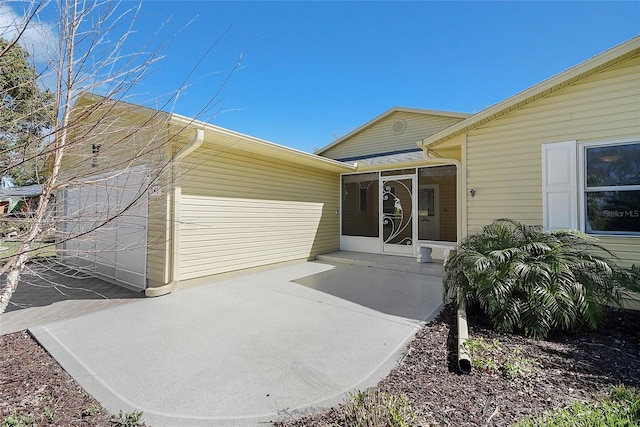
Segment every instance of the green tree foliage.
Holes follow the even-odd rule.
[[[616,264],[612,253],[596,243],[594,238],[576,231],[566,230],[543,232],[539,227],[529,226],[510,220],[498,220],[482,228],[480,232],[469,236],[461,242],[455,255],[450,258],[445,266],[444,289],[446,295],[460,304],[465,299],[468,307],[476,305],[489,317],[494,327],[501,332],[524,331],[525,335],[538,339],[545,339],[550,330],[573,330],[583,325],[595,329],[602,325],[607,304],[619,304],[623,294],[621,286],[628,287],[639,278]]]
[[[46,133],[54,126],[56,114],[53,94],[48,90],[40,88],[37,81],[38,75],[37,70],[29,61],[29,54],[16,43],[5,51],[10,44],[5,40],[0,38],[0,52],[4,52],[0,59],[0,176],[10,177],[18,185],[26,185],[43,182],[43,167],[46,157]]]

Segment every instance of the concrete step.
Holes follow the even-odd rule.
[[[405,272],[428,275],[438,277],[443,277],[444,268],[441,262],[437,261],[430,263],[418,263],[414,257],[406,257],[343,251],[329,253],[316,256],[316,261],[353,265]]]

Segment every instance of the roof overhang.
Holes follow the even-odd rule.
[[[204,133],[204,141],[213,143],[224,148],[235,149],[294,163],[300,165],[313,168],[338,172],[346,172],[355,170],[356,165],[338,161],[298,150],[254,137],[176,114],[171,114],[170,123],[185,129],[202,129]]]
[[[114,103],[113,108],[119,111],[124,110],[128,114],[132,114],[149,120],[167,124],[175,129],[174,141],[178,142],[179,137],[189,138],[199,129],[204,130],[204,143],[214,143],[225,148],[241,150],[276,159],[281,161],[294,163],[303,166],[318,169],[339,172],[346,172],[355,170],[355,164],[337,161],[277,144],[217,126],[195,119],[173,113],[169,113],[147,107],[118,100],[109,100],[96,94],[84,93],[79,95],[76,105],[87,105],[91,103]]]
[[[315,151],[315,154],[321,154],[333,147],[361,132],[372,126],[381,120],[394,113],[402,112],[426,115],[464,119],[470,117],[470,114],[444,111],[399,107],[396,106],[377,116],[371,120],[340,138],[337,139],[321,149]]]
[[[633,57],[640,53],[640,35],[633,38],[565,71],[558,74],[507,99],[483,110],[476,114],[422,140],[417,142],[418,146],[424,148],[433,148],[457,136],[484,125],[489,122],[521,108],[530,103],[546,97],[562,89]]]
[[[22,187],[13,187],[2,189],[0,191],[0,200],[3,200],[13,198],[28,198],[37,197],[41,195],[43,191],[43,187],[40,183]]]

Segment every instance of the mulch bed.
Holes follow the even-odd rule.
[[[528,375],[511,379],[500,373],[490,373],[474,370],[468,375],[459,374],[457,367],[457,337],[455,311],[448,306],[436,320],[423,328],[410,345],[402,363],[376,387],[380,391],[407,397],[422,426],[508,426],[521,419],[564,407],[576,401],[587,401],[609,393],[612,386],[623,384],[630,387],[640,387],[640,311],[611,310],[605,329],[599,332],[587,331],[554,334],[545,341],[537,341],[514,335],[506,335],[495,333],[478,313],[468,313],[470,339],[483,338],[486,343],[498,339],[500,347],[507,355],[519,350],[521,355],[534,361],[537,369]],[[333,426],[340,421],[340,407],[302,419],[278,423],[282,427],[302,427]]]
[[[448,306],[437,319],[424,327],[410,344],[403,360],[377,387],[382,392],[406,395],[422,426],[507,426],[524,417],[563,407],[577,400],[589,400],[609,392],[612,386],[622,384],[632,387],[640,387],[640,312],[613,309],[602,332],[585,331],[551,335],[547,341],[536,341],[513,335],[504,335],[493,332],[480,315],[469,313],[469,332],[472,339],[482,338],[490,343],[496,337],[503,352],[511,353],[518,347],[521,355],[536,361],[537,369],[529,375],[510,379],[499,373],[490,373],[474,370],[468,375],[459,374],[457,368],[455,314]],[[104,410],[89,416],[88,409],[100,406],[24,331],[0,337],[0,421],[13,414],[29,416],[39,425],[90,426],[111,426],[110,417]],[[332,409],[306,418],[278,423],[282,427],[315,426],[330,426],[339,420],[339,408]]]
[[[30,420],[26,425],[85,426],[112,426],[109,414],[101,408],[97,401],[80,387],[42,347],[37,344],[26,331],[0,336],[0,422],[10,416],[18,415]]]

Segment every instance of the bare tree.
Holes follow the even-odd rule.
[[[172,163],[181,146],[193,135],[188,122],[178,125],[170,123],[171,115],[163,111],[173,102],[170,95],[158,109],[143,108],[127,102],[135,89],[156,62],[161,59],[163,43],[154,43],[153,37],[146,46],[137,46],[133,53],[127,53],[126,46],[141,6],[122,10],[122,4],[109,0],[60,0],[53,2],[40,1],[30,5],[25,20],[7,47],[7,51],[24,36],[24,29],[38,18],[38,12],[46,8],[57,7],[56,47],[49,61],[40,67],[41,75],[54,83],[56,120],[54,125],[39,137],[32,150],[25,150],[24,162],[32,161],[34,156],[46,159],[46,176],[37,208],[24,225],[22,240],[14,254],[0,259],[0,314],[5,311],[32,253],[46,245],[54,245],[68,260],[82,266],[83,260],[112,256],[117,251],[136,249],[136,245],[147,246],[147,242],[136,243],[135,235],[141,231],[129,225],[155,220],[136,207],[143,205],[151,188],[166,192],[171,190]],[[121,231],[127,229],[132,234],[123,248],[99,232],[116,226]],[[240,64],[236,64],[213,94],[209,103],[202,108],[202,112],[210,111],[217,101],[221,90]],[[42,243],[52,232],[56,237],[55,242]],[[189,75],[177,92],[186,85]]]

